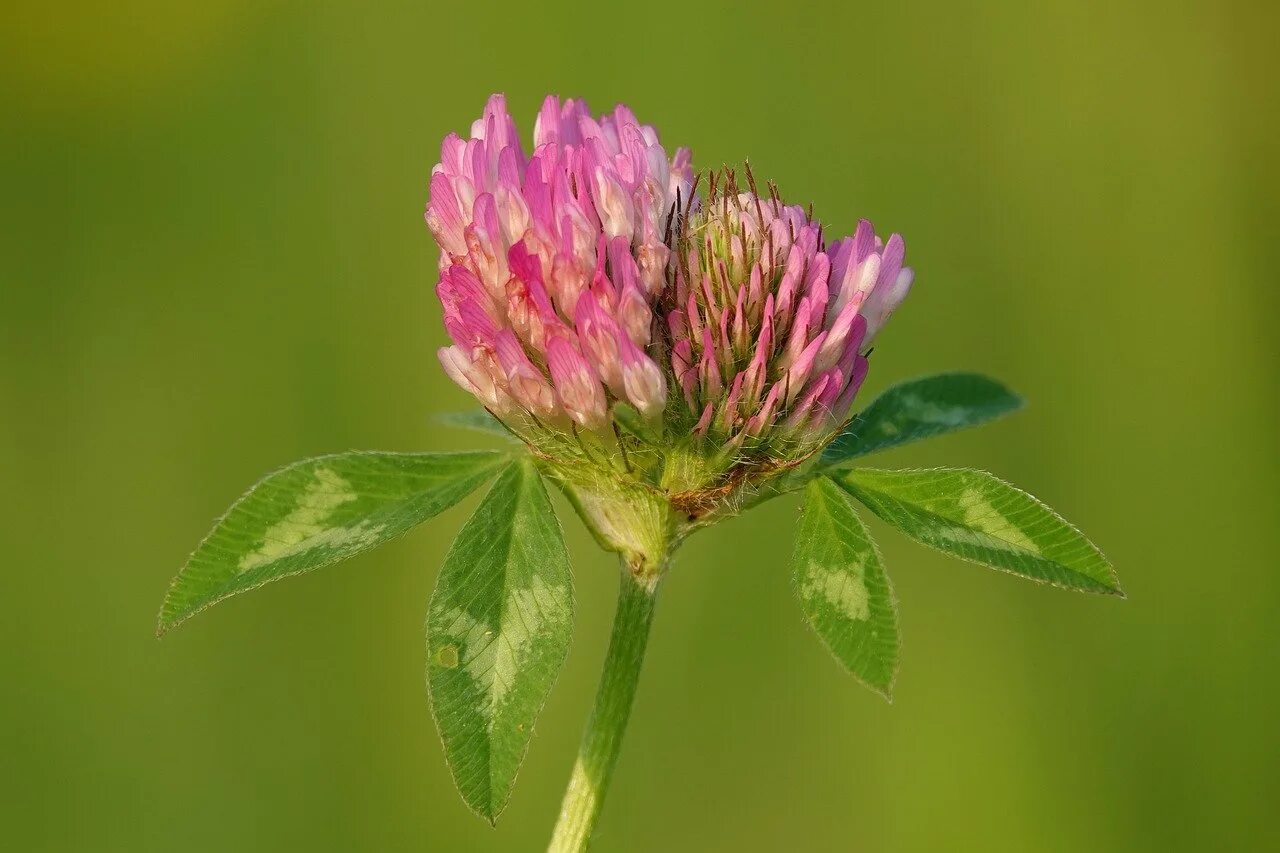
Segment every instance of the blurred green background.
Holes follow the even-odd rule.
[[[741,3],[523,4],[128,2],[105,8],[11,0],[0,14],[0,668],[0,846],[13,851],[520,851],[541,849],[551,827],[602,660],[615,586],[613,565],[566,516],[581,613],[569,662],[544,714],[510,807],[495,831],[468,813],[452,787],[425,701],[422,626],[428,597],[449,538],[475,499],[382,551],[224,604],[160,643],[151,634],[164,587],[215,516],[261,473],[302,456],[349,448],[450,449],[485,441],[432,426],[430,415],[471,404],[440,375],[433,352],[445,340],[433,294],[435,251],[420,217],[443,134],[466,129],[492,91],[506,91],[526,133],[543,93],[585,96],[598,111],[622,99],[705,167],[744,159],[843,233],[862,215],[905,235],[918,286],[881,340],[863,400],[899,379],[955,367],[991,372],[1031,398],[1028,410],[995,426],[894,452],[876,464],[982,466],[1038,494],[1087,531],[1111,556],[1131,597],[1125,602],[1062,593],[931,554],[876,525],[900,597],[905,648],[894,706],[846,678],[804,625],[787,585],[793,503],[779,502],[693,539],[667,583],[636,715],[599,836],[599,851],[1183,851],[1280,849],[1280,750],[1278,354],[1280,175],[1276,4],[1259,2],[825,3],[750,9]]]

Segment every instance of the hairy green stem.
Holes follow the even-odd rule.
[[[595,702],[562,804],[561,811],[548,848],[549,853],[576,853],[588,848],[618,758],[638,683],[655,607],[657,587],[665,566],[629,566],[624,562],[613,629]]]

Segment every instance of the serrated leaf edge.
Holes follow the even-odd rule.
[[[416,457],[426,455],[440,456],[493,455],[495,469],[486,477],[478,481],[472,492],[493,478],[502,467],[499,463],[511,454],[486,450],[433,452],[429,451],[413,452],[362,450],[341,451],[301,459],[273,470],[262,476],[250,486],[221,514],[214,521],[209,530],[189,554],[167,587],[157,619],[156,637],[161,638],[197,615],[229,598],[255,590],[273,582],[313,571],[334,563],[323,563],[316,567],[303,568],[264,578],[260,581],[227,594],[213,598],[167,624],[164,619],[165,609],[174,590],[191,560],[209,541],[233,512],[259,488],[270,479],[300,467],[337,458],[349,458],[354,455]],[[404,536],[417,526],[416,525],[358,552],[333,561],[335,563],[380,547]]]
[[[430,650],[428,645],[424,672],[427,678],[427,690],[428,704],[434,728],[446,759],[446,768],[457,792],[469,811],[484,820],[492,827],[496,827],[498,819],[505,810],[515,789],[533,740],[537,721],[549,700],[551,693],[559,679],[568,656],[568,648],[556,668],[556,672],[541,702],[533,712],[527,738],[503,800],[495,806],[491,795],[489,799],[490,811],[486,812],[474,806],[462,792],[449,762],[437,712],[435,699],[429,686]],[[512,459],[490,479],[494,481],[511,467],[520,466],[540,483],[548,499],[551,519],[563,543],[564,535],[563,525],[550,500],[550,490],[545,479],[531,458],[522,456]],[[569,586],[571,627],[576,618],[576,600],[571,561],[566,561],[571,582]],[[430,601],[437,594],[434,587],[428,603],[424,635],[429,637]],[[490,795],[493,787],[490,775]],[[450,551],[454,548],[451,541]]]
[[[1015,401],[1010,407],[980,420],[954,429],[944,429],[905,443],[883,445],[828,463],[819,462],[819,472],[847,470],[855,460],[917,441],[926,441],[936,437],[964,431],[999,421],[1024,409],[1027,404],[1026,398],[1011,389],[1002,381],[975,371],[955,370],[921,375],[901,380],[885,389],[868,403],[866,407],[849,419],[836,433],[827,446],[835,443],[867,411],[886,395],[899,387],[926,380],[948,377],[972,377],[979,378],[997,385]]]
[[[870,682],[844,664],[827,640],[812,622],[801,606],[802,620],[810,631],[816,636],[822,646],[841,671],[856,680],[859,684],[885,699],[889,704],[893,704],[893,695],[901,668],[902,633],[900,621],[897,621],[896,644],[893,668],[888,685],[883,688]],[[876,559],[881,566],[895,615],[899,614],[899,601],[892,579],[887,571],[877,542],[851,502],[850,509],[863,527]],[[797,600],[801,599],[798,586],[794,552],[794,546],[789,583]],[[805,488],[820,479],[828,480],[847,495],[849,491],[834,478],[823,474],[818,474],[806,482]],[[807,511],[807,499],[801,512]]]
[[[1046,511],[1077,535],[1100,557],[1106,566],[1114,586],[1113,590],[1091,589],[1069,586],[1048,579],[1032,577],[1007,568],[993,565],[932,546],[902,531],[904,536],[930,549],[962,561],[1011,575],[1033,583],[1073,592],[1108,596],[1127,600],[1127,595],[1121,587],[1114,566],[1102,549],[1073,524],[1037,497],[989,472],[973,468],[957,468],[940,466],[929,468],[894,469],[867,468],[851,469],[844,472],[846,476],[861,470],[890,473],[933,473],[937,472],[978,474],[988,477],[1028,498]],[[829,477],[876,516],[881,517],[857,495],[856,486],[851,487],[836,477]],[[920,508],[921,514],[930,516],[950,524],[954,522]],[[1062,566],[1075,574],[1081,574],[1073,569]]]

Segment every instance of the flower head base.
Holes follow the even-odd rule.
[[[526,157],[502,96],[492,97],[468,140],[447,136],[432,174],[426,220],[441,247],[439,296],[452,345],[439,351],[444,371],[527,444],[569,490],[596,532],[608,541],[640,526],[635,520],[602,517],[648,501],[650,514],[694,524],[709,514],[733,511],[747,491],[802,463],[842,428],[866,371],[870,343],[911,285],[900,236],[881,241],[864,219],[852,237],[825,244],[822,227],[800,207],[784,205],[772,184],[762,197],[748,169],[745,192],[730,169],[708,178],[705,198],[698,195],[687,149],[668,155],[655,133],[623,106],[594,119],[583,102],[547,97],[536,119],[531,156]]]

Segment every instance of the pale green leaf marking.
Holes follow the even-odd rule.
[[[347,541],[375,534],[382,529],[383,524],[370,528],[365,520],[351,528],[325,526],[328,519],[339,506],[359,499],[349,482],[326,467],[317,467],[314,471],[315,480],[307,484],[295,507],[282,519],[269,527],[263,535],[263,544],[257,549],[242,556],[237,565],[241,572],[308,550],[322,547],[333,548]]]
[[[876,398],[824,451],[821,463],[826,466],[835,466],[871,452],[981,424],[1018,409],[1023,405],[1022,399],[998,382],[978,374],[957,372],[934,375],[895,385]]]
[[[806,619],[837,660],[854,676],[887,698],[891,698],[900,647],[895,599],[877,549],[843,489],[826,477],[817,477],[806,486],[804,508],[795,543],[792,581]]]
[[[164,633],[206,607],[235,594],[287,576],[313,570],[357,554],[400,535],[462,499],[492,475],[508,457],[494,452],[444,453],[347,452],[301,461],[271,474],[250,489],[217,523],[187,562],[170,587],[159,618],[159,633]]]
[[[1090,592],[1123,595],[1113,569],[1101,551],[1059,515],[1032,496],[987,473],[970,469],[886,470],[856,469],[840,474],[836,480],[881,518],[922,543],[967,560],[1057,586]]]
[[[571,635],[573,607],[569,563],[560,528],[541,478],[527,459],[505,469],[450,548],[430,603],[427,624],[427,679],[433,712],[457,788],[470,808],[492,823],[504,808],[527,747],[536,718],[567,655]]]

